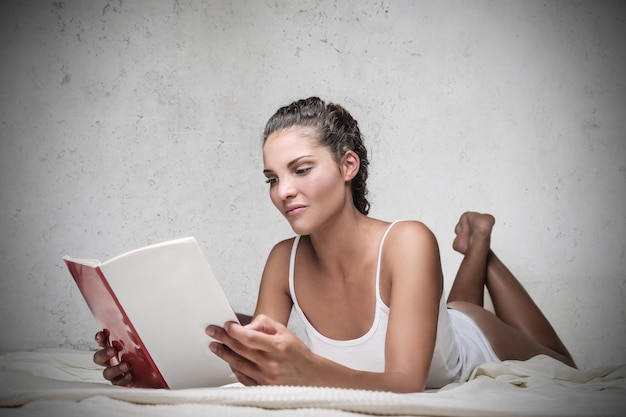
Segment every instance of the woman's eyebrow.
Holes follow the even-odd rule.
[[[290,167],[295,164],[300,160],[304,158],[311,157],[314,155],[304,155],[294,159],[287,164],[287,167]]]
[[[315,156],[313,155],[305,155],[298,157],[288,162],[287,165],[288,168],[292,166],[298,162],[300,160],[304,158],[311,157]],[[264,169],[263,171],[264,175],[266,173],[273,173],[273,170],[269,169]]]

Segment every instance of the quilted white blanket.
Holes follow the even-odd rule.
[[[508,361],[498,364],[487,364],[476,369],[469,381],[453,383],[439,390],[422,393],[408,394],[325,388],[267,386],[245,388],[238,385],[216,388],[173,390],[132,389],[111,386],[102,380],[101,371],[92,361],[92,352],[55,349],[0,354],[0,416],[129,416],[289,416],[342,416],[375,415],[416,416],[626,416],[626,365],[607,367],[581,371],[570,368],[546,356],[539,356],[527,361]]]

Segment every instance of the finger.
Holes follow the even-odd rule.
[[[206,333],[212,338],[216,341],[224,345],[241,350],[242,348],[241,343],[233,338],[226,332],[224,328],[217,326],[211,325],[206,328]]]
[[[230,322],[225,324],[225,328],[216,326],[209,326],[207,329],[207,334],[219,342],[238,357],[247,359],[250,363],[257,364],[263,362],[265,358],[265,353],[271,350],[272,340],[269,340],[269,336],[251,329],[244,330],[244,334],[238,334],[234,337],[229,333],[233,327],[240,329],[246,329],[235,323]],[[255,340],[255,336],[268,338],[268,340],[261,342]],[[228,331],[224,328],[230,329]]]
[[[246,386],[255,386],[260,385],[255,380],[246,375],[239,372],[237,372],[233,371],[234,374],[238,381],[242,384]]]
[[[273,331],[267,332],[260,331],[252,327],[242,326],[236,323],[225,323],[224,329],[229,338],[235,342],[234,344],[228,343],[228,346],[232,348],[239,353],[245,354],[245,351],[250,351],[259,350],[265,352],[271,351],[275,343],[275,339],[272,337],[277,333]],[[241,348],[245,349],[240,352]]]
[[[228,363],[233,372],[242,383],[247,384],[257,385],[258,375],[260,372],[258,366],[253,362],[235,352],[227,346],[213,341],[210,345],[210,350],[223,360]]]
[[[280,323],[274,320],[267,316],[261,314],[256,317],[252,322],[244,327],[251,329],[259,331],[266,334],[276,334],[282,331],[285,327]]]
[[[108,343],[108,339],[106,334],[104,331],[100,331],[96,333],[95,338],[96,343],[101,347],[106,347]]]
[[[212,338],[218,341],[222,342],[223,339],[228,337],[228,336],[224,329],[221,327],[213,325],[209,325],[205,330],[206,334]]]
[[[256,362],[255,358],[252,353],[251,350],[240,341],[232,337],[224,328],[217,326],[209,326],[206,330],[207,334],[215,340],[219,342],[223,345],[228,347],[232,351],[253,361]]]
[[[132,381],[132,374],[129,372],[124,374],[112,381],[110,382],[114,385],[121,386],[128,386]]]
[[[93,360],[95,363],[101,366],[109,366],[113,358],[117,359],[117,352],[115,348],[109,346],[103,349],[99,350],[94,353]]]
[[[116,366],[111,366],[104,369],[103,374],[104,378],[109,381],[116,385],[127,385],[123,383],[127,378],[129,382],[132,377],[130,373],[130,367],[125,361]]]

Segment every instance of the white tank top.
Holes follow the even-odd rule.
[[[383,372],[385,368],[385,345],[387,328],[389,316],[389,308],[382,300],[380,294],[380,276],[382,252],[384,241],[389,231],[397,222],[393,222],[386,230],[380,242],[376,276],[376,303],[374,319],[371,328],[363,335],[353,340],[335,340],[327,337],[318,332],[308,320],[298,304],[294,283],[295,259],[300,236],[295,237],[291,253],[289,271],[289,284],[291,296],[296,312],[304,323],[309,347],[314,353],[353,369],[374,372]],[[435,347],[427,382],[427,388],[439,388],[457,379],[466,379],[475,366],[485,362],[482,356],[477,359],[478,363],[465,363],[465,350],[458,342],[457,335],[451,326],[449,314],[443,296],[440,301],[439,318]]]

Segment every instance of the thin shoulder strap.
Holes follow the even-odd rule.
[[[384,304],[380,295],[380,275],[382,259],[382,255],[384,243],[387,236],[392,227],[399,222],[404,220],[396,220],[389,225],[387,229],[383,235],[380,243],[379,250],[377,265],[376,279],[377,297],[377,301],[384,305]]]
[[[295,271],[295,260],[298,246],[301,235],[296,235],[293,243],[290,256],[289,271],[289,287],[291,295],[292,300],[294,304],[298,309],[297,299],[295,293],[294,279]]]

